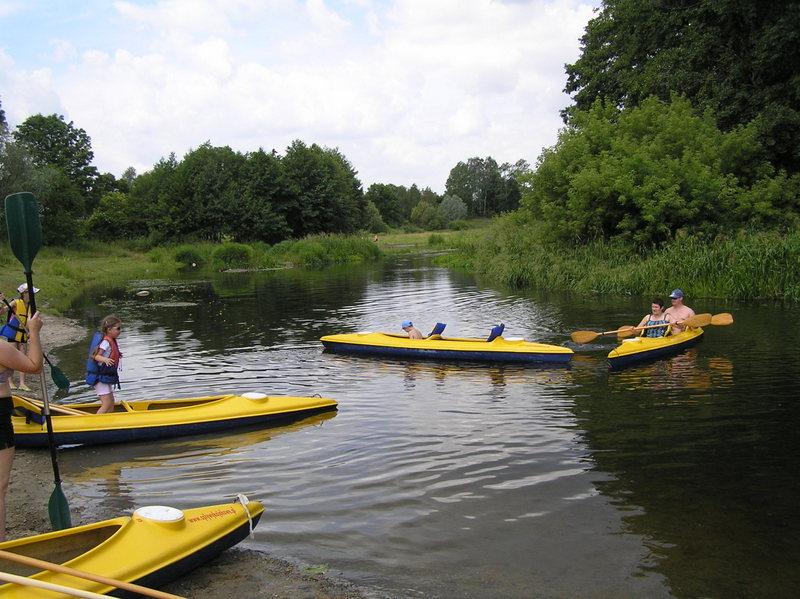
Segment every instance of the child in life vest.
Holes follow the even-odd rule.
[[[8,303],[0,292],[0,300],[3,304],[0,308],[0,315],[8,309],[7,321],[0,334],[11,342],[23,353],[27,353],[27,347],[28,337],[25,329],[27,321],[30,317],[30,295],[27,283],[23,283],[18,287],[19,297]],[[19,389],[23,391],[31,391],[25,381],[25,373],[19,371],[19,386],[15,385],[12,377],[8,380],[11,389]],[[34,292],[38,293],[39,289],[34,287]]]
[[[114,403],[113,386],[119,387],[119,378],[118,373],[120,360],[122,356],[117,343],[117,339],[121,331],[121,321],[117,316],[109,315],[104,318],[101,323],[100,332],[95,334],[90,350],[90,356],[87,362],[87,373],[86,382],[94,387],[102,406],[95,413],[100,414],[113,411]]]

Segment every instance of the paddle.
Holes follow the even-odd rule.
[[[46,355],[43,355],[44,359],[50,367],[51,373],[51,378],[58,388],[64,390],[68,390],[70,386],[70,381],[62,371],[52,363]],[[4,297],[3,301],[7,307],[10,314],[12,309],[12,308],[9,302]]]
[[[180,596],[144,587],[137,584],[125,582],[97,574],[75,569],[65,565],[57,564],[39,559],[6,551],[0,549],[0,558],[44,570],[49,570],[100,583],[142,595],[159,599],[185,599]]]
[[[47,582],[38,580],[3,572],[0,572],[0,580],[9,583],[41,589],[46,591],[57,592],[65,595],[79,597],[86,599],[107,599],[107,595],[101,595],[97,593],[76,589],[62,585]]]
[[[621,328],[604,332],[584,331],[576,331],[571,334],[571,338],[574,342],[582,344],[589,343],[601,336],[613,334],[617,334],[620,332]]]
[[[32,277],[32,263],[42,244],[41,225],[38,212],[38,205],[33,195],[27,191],[8,195],[5,199],[5,211],[10,247],[23,267],[30,296],[30,314],[36,315],[35,293]],[[43,411],[45,417],[55,485],[48,504],[48,510],[51,524],[55,530],[72,527],[68,503],[61,486],[61,480],[57,460],[44,368],[40,371],[40,381],[44,406]]]

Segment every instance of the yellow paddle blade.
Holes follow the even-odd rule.
[[[631,325],[625,325],[620,327],[617,331],[617,337],[621,339],[629,337],[636,335],[637,331],[635,326]]]
[[[728,313],[720,313],[712,316],[710,324],[720,326],[724,326],[729,325],[733,323],[733,318],[732,314]]]
[[[679,323],[682,327],[699,327],[708,326],[712,321],[712,315],[709,313],[704,313],[698,314],[688,318],[684,321]]]
[[[571,339],[575,342],[581,344],[589,343],[593,341],[599,337],[601,333],[590,331],[576,331],[571,334]]]

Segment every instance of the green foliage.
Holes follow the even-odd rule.
[[[470,224],[465,220],[453,220],[448,223],[447,226],[448,229],[458,231],[466,230],[471,228]]]
[[[665,101],[676,91],[684,95],[700,110],[713,109],[719,127],[725,131],[753,122],[772,163],[792,173],[800,171],[800,150],[796,141],[800,134],[800,89],[798,85],[800,54],[797,33],[800,29],[800,10],[793,0],[777,0],[770,2],[742,2],[731,0],[704,0],[668,3],[634,0],[603,0],[601,11],[589,23],[581,40],[581,56],[575,63],[567,66],[567,93],[573,93],[575,104],[564,113],[566,117],[579,110],[588,110],[597,99],[604,98],[614,106],[634,107],[653,95]]]
[[[434,230],[444,228],[445,220],[438,206],[425,201],[420,201],[412,211],[411,218],[411,222],[415,225],[426,230]]]
[[[561,132],[557,145],[541,154],[536,172],[525,178],[526,192],[522,205],[534,215],[550,224],[550,234],[561,241],[576,242],[617,238],[641,247],[662,243],[680,235],[700,235],[707,239],[745,223],[752,227],[791,227],[798,222],[797,190],[800,182],[797,177],[773,176],[773,169],[765,158],[754,126],[737,129],[728,133],[719,132],[710,111],[701,117],[695,116],[688,101],[676,97],[667,105],[652,97],[636,108],[622,111],[598,101],[589,111],[575,113],[570,127]]]
[[[398,226],[408,219],[406,214],[405,216],[401,202],[400,188],[394,185],[388,184],[376,184],[371,185],[365,194],[365,198],[368,203],[374,205],[380,213],[381,220],[389,226]]]
[[[147,225],[142,214],[133,203],[127,194],[120,192],[111,192],[104,195],[88,220],[87,225],[91,238],[109,241],[126,237],[143,236],[147,233]]]
[[[318,235],[305,238],[301,240],[284,242],[273,247],[271,253],[275,256],[294,265],[317,269],[340,264],[354,264],[378,259],[383,255],[376,244],[362,237],[337,235]]]
[[[214,265],[220,269],[243,268],[248,268],[253,264],[254,252],[250,246],[244,244],[228,242],[216,247],[213,251],[212,256]]]
[[[175,248],[173,252],[173,260],[185,268],[201,268],[206,262],[205,256],[201,254],[199,250],[194,245],[182,245]]]
[[[446,224],[452,221],[464,220],[467,217],[468,211],[466,204],[459,197],[446,194],[439,205],[439,209]]]
[[[373,202],[367,201],[364,213],[364,224],[369,231],[375,233],[382,233],[390,230],[383,220],[379,211]]]
[[[517,173],[528,165],[525,161],[520,161],[514,166],[505,163],[500,167],[491,156],[484,159],[473,157],[466,162],[460,162],[451,170],[446,183],[446,195],[458,197],[465,203],[471,216],[489,216],[517,208],[520,198],[520,191],[516,178]]]
[[[427,243],[429,246],[436,247],[441,247],[446,245],[446,240],[444,236],[436,233],[432,233],[428,238]]]
[[[635,252],[619,242],[600,241],[574,246],[555,246],[546,241],[547,224],[533,220],[522,211],[499,218],[481,236],[472,232],[451,238],[449,245],[458,249],[455,253],[439,257],[436,262],[447,266],[470,269],[480,275],[511,287],[569,291],[586,294],[594,293],[646,295],[662,294],[675,287],[681,287],[691,298],[712,297],[744,300],[762,298],[798,301],[800,297],[800,231],[782,235],[769,232],[749,233],[742,232],[733,236],[721,236],[709,242],[694,236],[672,241],[657,249]]]

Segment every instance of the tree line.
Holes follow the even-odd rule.
[[[470,216],[489,216],[518,207],[521,194],[516,177],[528,164],[500,165],[490,157],[470,159],[453,167],[442,196],[428,188],[374,183],[365,192],[354,167],[341,151],[295,140],[282,154],[261,149],[245,153],[205,143],[190,151],[180,161],[173,153],[157,162],[150,171],[139,174],[130,167],[119,177],[97,171],[88,133],[60,115],[32,115],[10,132],[0,103],[0,197],[23,189],[35,193],[41,206],[44,240],[48,245],[65,245],[84,239],[145,239],[150,245],[181,240],[224,240],[271,243],[323,233],[383,232],[393,228],[432,230],[456,225]]]
[[[602,238],[649,248],[689,234],[707,240],[741,229],[789,231],[800,225],[800,77],[800,43],[800,4],[786,0],[753,4],[734,0],[603,0],[601,9],[585,28],[579,60],[566,66],[566,92],[572,94],[573,103],[562,112],[565,123],[556,144],[541,153],[534,172],[523,175],[523,210],[548,224],[546,234],[561,243],[586,243]]]

